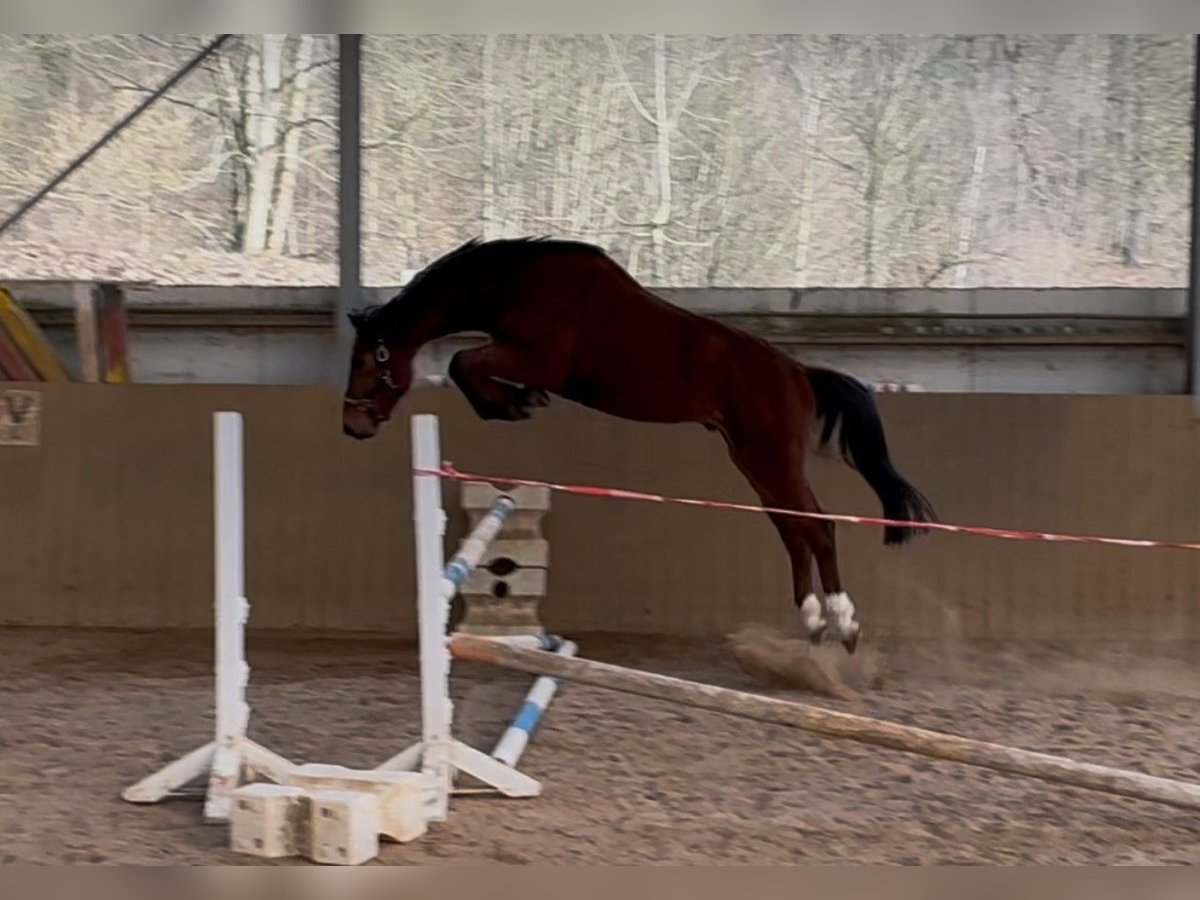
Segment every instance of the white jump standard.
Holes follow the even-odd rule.
[[[135,803],[157,803],[175,794],[181,787],[207,774],[208,783],[203,816],[210,822],[229,821],[232,793],[239,785],[244,772],[248,777],[261,776],[280,783],[295,767],[290,761],[246,737],[250,709],[245,697],[249,674],[244,651],[244,632],[249,610],[244,583],[243,424],[241,414],[234,412],[214,413],[215,650],[215,740],[200,747],[126,789],[121,797]]]
[[[441,478],[437,473],[441,460],[437,417],[432,415],[412,416],[413,466],[413,511],[415,524],[422,719],[422,739],[379,766],[383,770],[419,770],[431,779],[430,820],[445,820],[456,774],[462,771],[508,797],[533,797],[541,793],[541,783],[513,768],[554,689],[540,678],[527,701],[539,705],[538,713],[522,713],[502,738],[491,756],[452,737],[453,706],[449,690],[451,662],[447,635],[451,602],[516,507],[511,496],[500,494],[448,562],[443,564],[443,547],[446,519],[442,504]],[[574,644],[532,634],[495,639],[536,648],[552,647],[560,654],[574,654]],[[514,727],[525,737],[510,736]]]
[[[444,513],[442,508],[436,416],[414,418],[414,503],[421,657],[422,740],[371,771],[315,763],[299,765],[249,739],[248,666],[245,656],[245,631],[249,609],[244,580],[243,425],[237,412],[214,413],[215,673],[215,738],[127,788],[121,797],[134,803],[153,803],[184,794],[180,788],[207,776],[203,818],[210,822],[232,822],[234,849],[260,856],[304,855],[317,861],[351,863],[370,856],[376,834],[404,842],[424,834],[428,822],[445,820],[456,774],[466,773],[510,798],[540,795],[541,784],[514,768],[558,683],[554,678],[538,678],[513,722],[490,755],[454,739],[449,684],[451,662],[446,631],[451,601],[518,506],[511,496],[498,494],[451,559],[443,566]],[[573,656],[576,645],[553,636],[530,634],[505,637],[504,641]],[[335,790],[339,815],[298,828],[294,822],[309,821],[328,790]],[[365,842],[346,852],[345,840],[359,833]],[[326,840],[320,835],[332,827],[337,839]],[[536,511],[521,506],[522,515],[545,510],[544,502]],[[242,784],[264,779],[275,784]],[[369,793],[379,801],[356,798]]]

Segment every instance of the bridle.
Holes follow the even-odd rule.
[[[381,371],[378,380],[383,387],[397,392],[400,388],[393,380],[391,368],[388,364],[391,358],[391,353],[381,337],[378,343],[374,355],[376,362],[380,365]],[[363,410],[374,419],[381,419],[374,407],[374,400],[378,393],[378,387],[362,398],[352,398],[343,394],[343,404]]]

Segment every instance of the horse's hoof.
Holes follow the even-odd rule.
[[[507,421],[523,421],[532,418],[532,413],[531,408],[513,403],[505,407],[503,418]]]
[[[518,391],[514,400],[514,405],[528,412],[538,408],[544,408],[550,406],[550,396],[544,389],[525,388]]]
[[[798,607],[803,628],[808,633],[810,642],[815,645],[822,642],[828,626],[828,622],[822,614],[822,605],[820,601],[815,595],[810,593],[803,600]]]
[[[842,644],[848,654],[853,655],[857,648],[859,640],[859,630],[855,629],[853,633],[842,638]]]

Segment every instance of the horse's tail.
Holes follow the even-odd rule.
[[[870,388],[853,377],[824,369],[806,367],[806,373],[816,399],[817,415],[824,422],[818,445],[829,444],[837,425],[841,425],[838,442],[842,458],[860,473],[881,500],[885,519],[936,523],[936,514],[928,500],[896,471],[891,462],[882,422]],[[890,545],[903,543],[928,529],[888,525],[884,531],[884,543]]]

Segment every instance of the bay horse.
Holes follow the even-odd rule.
[[[733,462],[766,506],[816,512],[821,510],[806,473],[806,459],[815,438],[825,447],[840,424],[837,444],[843,459],[858,471],[879,498],[885,518],[919,522],[937,521],[930,503],[893,468],[880,416],[869,388],[850,375],[804,365],[758,337],[673,305],[647,290],[601,248],[582,242],[543,238],[469,240],[424,268],[388,303],[350,313],[355,335],[343,405],[343,433],[360,440],[374,436],[412,384],[414,356],[425,343],[459,332],[483,332],[491,343],[456,352],[449,365],[449,376],[482,420],[526,420],[554,394],[612,416],[649,423],[697,423],[722,435]],[[789,555],[796,606],[810,639],[818,643],[827,631],[827,611],[847,652],[855,652],[861,627],[838,570],[833,522],[768,513]],[[888,525],[884,529],[884,544],[902,544],[926,528]],[[812,590],[811,569],[814,558],[825,598],[825,609]]]

